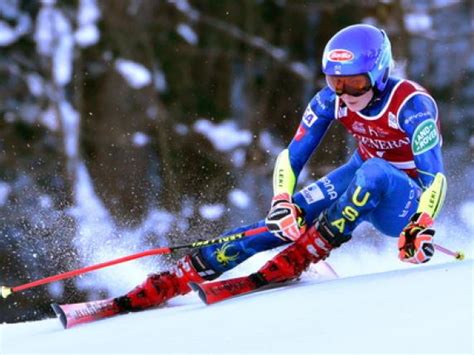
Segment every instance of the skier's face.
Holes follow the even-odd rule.
[[[347,106],[349,110],[350,110],[354,112],[358,112],[364,109],[369,103],[373,97],[374,93],[372,89],[360,96],[352,96],[345,93],[340,96],[340,97]]]

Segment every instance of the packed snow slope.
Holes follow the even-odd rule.
[[[54,319],[28,323],[1,325],[0,354],[23,353],[195,353],[298,353],[302,352],[321,353],[473,353],[473,260],[431,265],[415,266],[400,270],[321,281],[307,276],[301,281],[208,306],[204,305],[194,293],[173,301],[168,307],[120,316],[64,330],[58,320]]]

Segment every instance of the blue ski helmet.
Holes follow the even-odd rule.
[[[382,92],[385,87],[389,76],[392,59],[391,45],[387,35],[384,31],[373,26],[364,24],[359,24],[347,27],[339,31],[330,39],[325,48],[322,60],[322,70],[325,75],[341,75],[339,76],[362,74],[368,74],[371,81],[372,86]]]

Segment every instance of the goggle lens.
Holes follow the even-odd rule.
[[[358,75],[344,76],[340,76],[326,75],[326,80],[329,87],[338,95],[346,94],[352,96],[357,97],[362,95],[369,91],[372,86],[370,79],[367,74],[360,74]]]

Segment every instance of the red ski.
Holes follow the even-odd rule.
[[[72,304],[66,304],[60,305],[55,303],[51,304],[54,311],[59,318],[65,329],[66,329],[79,324],[86,323],[101,319],[110,317],[121,313],[117,305],[113,301],[113,299],[109,299],[105,300],[101,300],[89,302]]]
[[[250,293],[265,288],[265,289],[287,284],[285,283],[276,283],[270,284],[262,282],[258,277],[256,273],[252,275],[230,279],[220,281],[210,282],[200,284],[194,283],[189,283],[190,287],[195,291],[196,291],[203,302],[209,305],[218,302],[234,297]]]
[[[284,286],[291,282],[291,280],[285,282],[271,283],[267,283],[258,272],[250,275],[220,281],[208,282],[199,284],[191,282],[189,284],[192,289],[197,292],[202,301],[208,305],[222,301],[234,297],[247,294],[252,292]],[[326,262],[320,261],[317,273],[327,280],[337,279],[339,277],[335,270]]]

